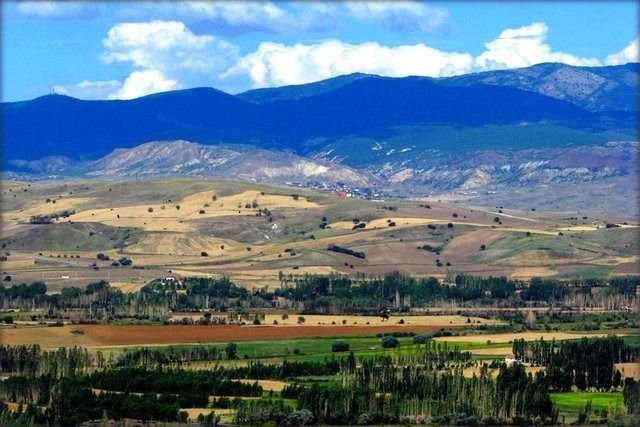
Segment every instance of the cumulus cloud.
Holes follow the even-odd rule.
[[[71,1],[25,1],[19,3],[17,7],[18,12],[23,15],[28,16],[46,19],[81,19],[98,17],[103,6],[95,4]]]
[[[184,23],[176,21],[153,21],[140,23],[120,23],[111,28],[103,42],[106,50],[102,58],[107,63],[128,63],[136,69],[126,79],[119,90],[111,93],[109,97],[126,99],[164,90],[176,89],[183,86],[212,86],[215,75],[228,68],[237,57],[237,47],[228,42],[209,35],[196,35]]]
[[[156,92],[196,86],[212,86],[232,92],[256,88],[308,83],[341,75],[359,72],[394,77],[415,76],[443,77],[488,70],[524,67],[543,62],[558,62],[574,65],[600,66],[600,61],[593,58],[584,58],[553,50],[546,42],[548,27],[540,21],[524,27],[504,29],[497,38],[485,44],[486,50],[476,57],[464,52],[442,51],[422,43],[409,45],[387,46],[376,42],[352,43],[334,40],[289,45],[272,42],[261,42],[255,51],[241,56],[237,46],[210,34],[195,34],[183,21],[156,21],[118,24],[110,29],[103,41],[105,49],[102,58],[106,64],[118,63],[131,65],[131,72],[120,81],[82,82],[76,85],[59,87],[59,92],[86,99],[102,98],[128,99]],[[239,9],[230,7],[230,3],[206,3],[191,2],[188,7],[201,9],[203,16],[220,17],[224,20],[244,25],[251,25],[259,20],[258,8],[267,8],[276,21],[289,13],[272,3],[244,3],[246,14],[238,13]],[[395,11],[398,15],[388,24],[416,28],[417,22],[403,21],[410,14],[402,15],[408,10],[417,7],[414,3],[384,3],[336,3],[365,19],[383,19],[384,11]],[[608,65],[638,60],[638,38],[624,49],[605,58]],[[311,3],[323,13],[331,14],[336,8],[335,4]],[[442,17],[431,23],[425,21],[423,29],[437,24]],[[429,9],[424,9],[423,13],[431,13]]]
[[[241,58],[236,65],[227,72],[222,74],[223,78],[241,75],[247,75],[253,88],[306,83],[349,73],[360,72],[396,77],[412,75],[436,77],[442,77],[480,71],[525,67],[544,62],[558,62],[571,65],[594,66],[600,65],[600,60],[593,58],[585,58],[553,50],[546,42],[548,27],[541,21],[527,26],[504,29],[497,38],[485,44],[486,50],[476,57],[466,53],[441,51],[421,43],[413,45],[386,46],[375,43],[350,44],[335,40],[311,44],[285,45],[271,42],[261,43],[256,51]],[[358,13],[373,15],[393,6],[386,3],[354,3],[351,7]],[[633,56],[636,41],[619,53],[610,57],[609,61],[625,61]],[[415,7],[410,2],[403,7]]]
[[[622,65],[631,62],[640,62],[640,36],[628,44],[625,48],[620,51],[613,54],[607,56],[604,62],[607,65]]]
[[[196,35],[189,30],[184,23],[176,21],[154,21],[141,23],[126,23],[118,24],[111,28],[103,42],[107,50],[103,56],[106,63],[121,62],[130,62],[134,67],[151,68],[167,68],[174,67],[190,69],[210,69],[215,67],[218,58],[211,53],[233,53],[235,48],[226,41],[218,40],[210,35]]]
[[[394,30],[407,31],[428,31],[441,28],[444,26],[448,17],[448,12],[444,9],[432,7],[424,3],[416,1],[388,1],[372,2],[352,1],[345,3],[346,8],[352,16],[358,19],[372,21],[376,22]]]
[[[356,72],[360,72],[397,77],[412,75],[427,76],[443,76],[461,74],[470,70],[473,60],[470,54],[440,51],[422,44],[389,47],[374,43],[350,44],[335,40],[314,44],[298,44],[290,46],[277,43],[261,43],[256,51],[241,58],[236,66],[221,76],[225,78],[239,74],[249,75],[253,88],[305,83]]]
[[[474,59],[477,70],[487,70],[524,67],[545,62],[559,62],[571,65],[582,66],[598,66],[601,62],[594,58],[582,58],[566,53],[552,51],[551,47],[545,43],[548,30],[547,24],[540,22],[535,22],[530,25],[502,31],[498,38],[485,44],[487,50]]]
[[[109,95],[108,99],[131,99],[154,93],[180,89],[181,87],[180,83],[176,80],[166,78],[159,70],[145,70],[143,71],[135,71],[127,77],[119,90]]]

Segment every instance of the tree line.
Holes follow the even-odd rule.
[[[180,282],[160,279],[149,282],[136,293],[125,293],[110,287],[107,281],[92,282],[86,288],[64,287],[60,293],[48,294],[46,284],[41,282],[0,287],[0,307],[4,309],[43,310],[45,319],[58,319],[67,310],[75,310],[75,316],[82,320],[109,321],[125,317],[167,319],[172,311],[244,311],[253,309],[276,308],[283,304],[305,313],[328,314],[378,314],[382,308],[404,309],[447,304],[483,306],[522,307],[529,305],[547,306],[571,304],[598,306],[614,309],[628,308],[636,303],[635,295],[640,276],[610,278],[607,282],[573,280],[566,282],[555,280],[534,278],[527,282],[503,277],[478,277],[461,274],[453,275],[443,282],[433,277],[415,278],[395,272],[380,276],[311,275],[307,274],[298,276],[279,274],[281,287],[274,290],[260,288],[248,289],[233,282],[228,278],[205,278],[189,277]],[[591,292],[594,286],[602,287],[598,292]]]

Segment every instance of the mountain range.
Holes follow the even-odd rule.
[[[577,67],[560,64],[542,64],[520,69],[495,71],[445,78],[410,77],[392,78],[357,73],[308,84],[256,90],[232,95],[208,87],[161,93],[130,100],[84,101],[61,95],[48,95],[29,101],[2,103],[3,131],[3,171],[26,177],[199,175],[282,182],[311,179],[434,191],[467,190],[502,185],[531,185],[573,181],[586,182],[614,176],[633,176],[637,171],[637,145],[628,143],[638,141],[638,63],[609,67]]]

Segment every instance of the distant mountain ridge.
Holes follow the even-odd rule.
[[[390,78],[356,73],[310,84],[248,91],[234,96],[212,88],[199,88],[161,93],[124,101],[84,101],[60,95],[48,95],[29,101],[2,104],[3,169],[5,176],[26,179],[81,177],[114,178],[141,178],[159,176],[204,176],[269,183],[311,182],[332,186],[339,182],[355,187],[375,187],[399,194],[416,195],[443,192],[505,192],[535,187],[546,193],[549,186],[615,182],[626,200],[634,200],[638,172],[638,64],[609,67],[575,67],[559,64],[541,64],[527,68],[480,73],[439,79],[420,77]]]
[[[567,101],[579,107],[593,112],[600,111],[637,111],[640,86],[638,84],[639,63],[630,63],[619,66],[593,67],[582,67],[556,63],[543,63],[524,68],[481,72],[445,78],[417,77],[412,78],[445,85],[458,86],[469,86],[480,83],[490,85],[512,87]],[[272,102],[278,100],[286,100],[299,99],[331,91],[354,81],[367,78],[385,78],[379,76],[356,73],[307,84],[252,90],[235,95],[244,100],[257,103]]]
[[[269,149],[289,149],[300,155],[308,155],[322,150],[329,143],[355,137],[375,139],[414,134],[421,140],[433,140],[428,132],[415,133],[415,129],[448,126],[481,129],[486,126],[520,126],[524,124],[546,124],[599,135],[599,143],[614,139],[634,139],[637,120],[634,100],[637,95],[638,64],[595,69],[554,64],[543,64],[523,69],[498,71],[441,79],[417,77],[393,78],[356,74],[305,85],[248,92],[235,96],[210,88],[199,88],[155,94],[127,101],[84,101],[60,95],[49,95],[29,101],[2,104],[3,121],[4,165],[13,160],[34,160],[46,156],[59,155],[75,158],[97,159],[117,148],[131,148],[144,142],[166,140],[187,140],[205,144],[246,144]],[[480,148],[491,141],[479,134],[475,144]],[[522,138],[514,144],[525,147],[529,138]],[[549,135],[548,144],[564,143]]]

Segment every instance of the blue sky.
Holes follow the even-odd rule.
[[[152,2],[2,1],[2,101],[31,99],[46,94],[51,90],[83,99],[129,99],[155,92],[201,86],[212,86],[232,94],[254,88],[304,83],[355,72],[393,76],[420,75],[438,77],[497,69],[522,67],[542,62],[562,62],[573,65],[614,65],[638,61],[638,4],[634,1],[547,1],[497,2],[465,1],[443,2],[397,1],[264,2],[256,1]]]

